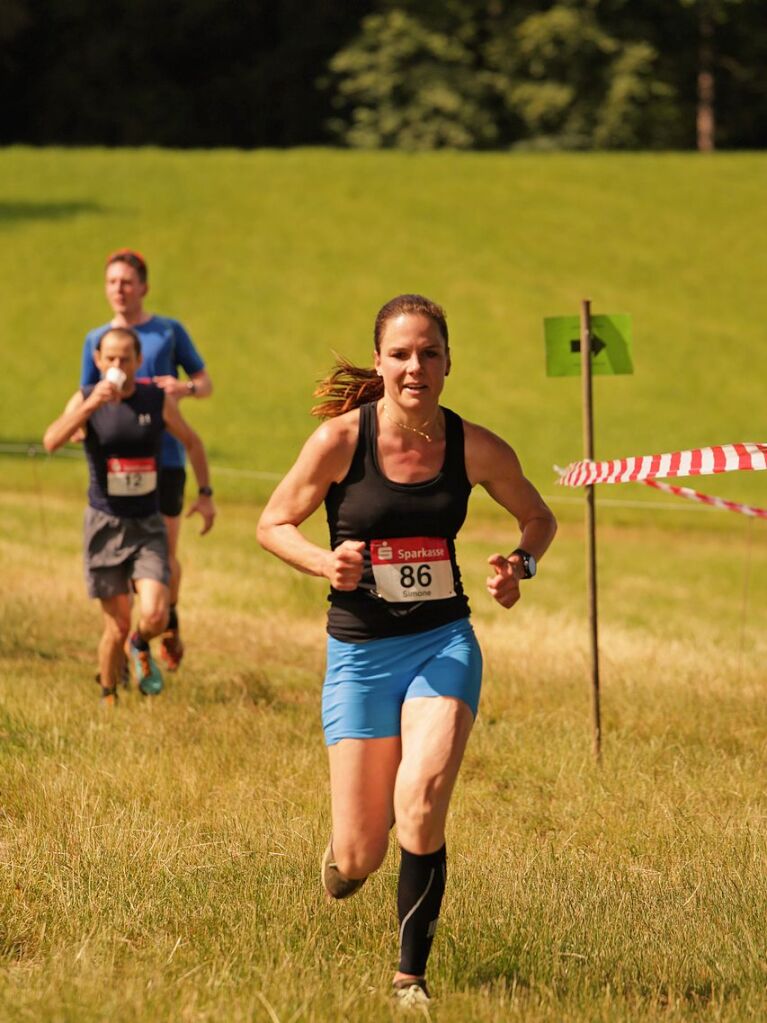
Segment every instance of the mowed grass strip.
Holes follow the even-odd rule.
[[[13,1020],[374,1021],[391,1018],[386,991],[396,960],[396,845],[381,872],[349,904],[327,905],[319,889],[318,863],[329,829],[326,759],[319,724],[319,693],[323,662],[323,583],[294,574],[255,548],[252,538],[258,507],[224,502],[214,533],[201,540],[189,528],[183,539],[187,580],[183,617],[189,659],[156,701],[125,693],[115,714],[102,713],[92,678],[99,612],[85,600],[80,574],[79,529],[83,502],[61,493],[38,467],[38,485],[0,498],[3,521],[0,656],[3,881],[0,890],[0,1016]],[[755,608],[764,606],[765,555],[762,532],[748,549],[745,523],[739,552],[750,550],[751,588],[745,623],[739,632],[743,578],[723,580],[718,529],[638,529],[615,514],[603,527],[603,604],[604,766],[591,761],[581,527],[572,515],[520,607],[508,614],[491,605],[483,591],[484,557],[505,542],[507,524],[478,500],[467,527],[461,557],[486,659],[486,685],[449,825],[449,888],[431,969],[435,1021],[734,1020],[764,1017],[766,887],[764,637]],[[674,598],[642,583],[659,549],[667,551]]]
[[[0,382],[0,439],[37,438],[77,386],[84,333],[110,315],[101,288],[105,254],[125,244],[145,252],[151,269],[148,308],[184,321],[207,360],[216,391],[212,401],[183,403],[184,411],[200,429],[214,461],[236,468],[283,473],[312,425],[308,413],[314,381],[327,371],[336,350],[365,365],[371,362],[373,318],[383,302],[402,291],[420,291],[446,304],[454,358],[444,402],[502,434],[517,448],[533,479],[545,485],[553,469],[581,456],[580,389],[577,380],[545,378],[542,318],[577,313],[580,299],[591,298],[594,312],[633,315],[635,374],[595,380],[596,456],[608,458],[767,438],[762,391],[762,324],[767,321],[764,181],[766,154],[411,154],[297,150],[289,152],[193,152],[14,148],[0,151],[0,308],[4,372]],[[764,504],[764,486],[747,472],[718,479],[712,492]]]

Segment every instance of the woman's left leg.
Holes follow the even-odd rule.
[[[445,826],[450,799],[474,719],[473,711],[463,700],[451,697],[418,697],[406,700],[402,710],[402,757],[395,784],[394,807],[399,842],[402,852],[398,894],[400,961],[395,981],[423,977],[437,924],[446,878]]]

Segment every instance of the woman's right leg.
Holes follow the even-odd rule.
[[[386,854],[393,815],[394,787],[401,756],[401,741],[399,735],[384,738],[344,739],[328,747],[332,813],[332,843],[333,857],[338,870],[349,879],[362,879],[380,867]]]

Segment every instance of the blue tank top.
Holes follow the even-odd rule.
[[[465,468],[463,422],[458,415],[444,408],[446,435],[444,463],[439,473],[429,481],[402,484],[386,478],[377,462],[378,427],[375,402],[360,407],[358,442],[349,471],[342,482],[330,486],[325,501],[332,550],[348,539],[365,541],[363,577],[355,591],[330,590],[327,632],[339,641],[354,642],[410,634],[435,628],[470,615],[455,554],[455,539],[465,519],[471,487]]]
[[[130,397],[100,407],[88,418],[84,445],[89,469],[88,502],[94,508],[116,517],[132,518],[145,517],[158,511],[157,474],[164,423],[163,414],[164,391],[153,384],[136,383],[134,392]],[[81,388],[85,399],[92,392],[93,386]]]

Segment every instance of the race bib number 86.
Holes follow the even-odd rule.
[[[443,538],[408,537],[385,540],[374,540],[370,542],[372,570],[378,595],[388,602],[408,602],[445,599],[455,595],[453,572],[447,541]]]

